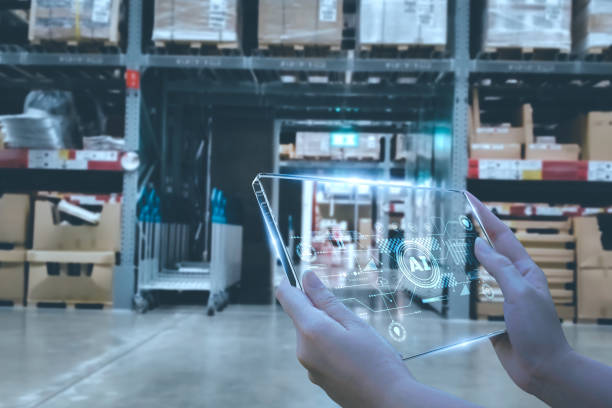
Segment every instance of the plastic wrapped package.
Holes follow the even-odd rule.
[[[155,0],[153,41],[204,42],[238,42],[238,11],[237,0]]]
[[[419,45],[446,45],[447,35],[447,0],[361,0],[360,5],[359,40],[361,44]]]
[[[557,49],[564,52],[569,52],[571,47],[571,23],[572,5],[571,0],[488,0],[484,16],[483,48],[487,50],[499,48],[544,48]]]
[[[342,0],[259,0],[258,40],[260,45],[276,44],[289,45],[319,45],[340,46],[342,41],[343,21]]]
[[[578,52],[585,52],[597,48],[606,48],[612,45],[612,0],[582,0],[575,2],[575,12],[573,20],[573,32],[574,50]]]
[[[30,41],[41,40],[61,40],[65,41],[96,40],[117,43],[119,39],[118,25],[120,0],[32,0],[30,11],[30,20],[28,37]]]
[[[43,91],[37,90],[29,93],[24,104],[24,114],[0,116],[0,127],[4,136],[4,143],[10,148],[57,149],[75,147],[74,138],[77,132],[77,119],[72,94],[66,91]]]

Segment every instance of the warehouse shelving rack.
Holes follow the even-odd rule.
[[[470,1],[452,0],[450,46],[451,54],[450,58],[420,59],[392,59],[360,58],[349,52],[346,56],[325,58],[293,57],[178,55],[156,55],[143,52],[143,0],[128,0],[127,47],[126,52],[99,54],[34,52],[18,47],[0,47],[0,67],[16,67],[20,69],[34,69],[41,67],[93,67],[125,70],[126,80],[125,105],[125,138],[128,151],[138,152],[139,146],[141,106],[140,75],[150,68],[181,70],[196,70],[213,78],[225,78],[222,85],[206,82],[202,84],[202,92],[210,92],[211,98],[226,95],[245,94],[256,95],[258,103],[268,95],[289,94],[296,91],[291,86],[307,89],[313,97],[319,92],[324,95],[333,89],[348,93],[360,87],[334,84],[281,84],[277,88],[269,82],[280,83],[281,73],[307,74],[311,72],[335,74],[375,73],[379,75],[413,74],[419,76],[422,82],[435,84],[443,78],[452,77],[452,145],[445,175],[449,175],[449,187],[465,188],[468,168],[467,145],[470,76],[482,74],[542,77],[558,76],[612,79],[612,63],[570,59],[562,61],[511,61],[482,59],[478,56],[470,57]],[[113,286],[115,308],[129,308],[135,291],[136,208],[138,193],[138,172],[124,172],[122,185],[123,199],[121,262],[117,269]],[[379,164],[358,163],[354,166],[378,168]],[[364,92],[377,93],[377,86],[370,86]],[[302,163],[308,168],[316,163]],[[244,77],[250,79],[245,85]]]

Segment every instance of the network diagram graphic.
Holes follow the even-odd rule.
[[[475,290],[479,295],[492,299],[493,291],[488,284],[480,282],[479,263],[474,254],[474,243],[479,234],[473,220],[465,214],[449,219],[430,217],[418,226],[406,225],[404,229],[393,234],[386,234],[381,224],[376,224],[371,234],[340,230],[326,230],[312,231],[305,240],[300,236],[290,237],[295,244],[295,254],[300,260],[300,271],[314,270],[323,282],[344,304],[366,320],[374,319],[387,325],[386,336],[392,341],[398,343],[404,342],[408,336],[406,327],[401,323],[408,318],[418,318],[424,315],[440,313],[454,298],[468,296]],[[346,245],[347,240],[355,245]]]

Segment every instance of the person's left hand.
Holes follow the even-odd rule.
[[[303,281],[304,293],[289,284],[286,277],[279,287],[276,296],[279,301],[294,323],[297,333],[297,358],[308,371],[310,380],[324,389],[330,397],[343,406],[392,406],[391,401],[386,402],[386,398],[403,394],[393,389],[406,388],[408,382],[414,382],[413,378],[397,352],[369,325],[345,307],[322,283],[313,271],[309,271],[304,274]]]

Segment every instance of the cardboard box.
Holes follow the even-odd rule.
[[[27,234],[30,209],[30,197],[27,195],[5,194],[0,197],[0,243],[7,243],[19,245],[24,245],[27,241]]]
[[[361,0],[359,14],[359,43],[366,45],[384,44],[389,45],[446,45],[447,35],[447,0],[419,0],[408,2],[401,0]]]
[[[612,112],[589,112],[588,114],[580,116],[567,125],[562,127],[570,135],[566,135],[566,139],[579,143],[582,149],[582,160],[607,161],[612,161]]]
[[[43,40],[52,40],[73,41],[94,40],[105,41],[116,44],[119,40],[119,33],[118,29],[119,19],[120,0],[72,0],[62,1],[32,0],[31,4],[28,37],[30,41]]]
[[[229,42],[234,43],[238,42],[238,30],[239,12],[236,0],[155,0],[153,41],[203,42],[213,42],[218,43]]]
[[[473,143],[470,148],[470,158],[481,159],[521,159],[521,145],[516,143],[508,144],[491,144]]]
[[[107,203],[103,205],[100,220],[97,226],[83,225],[78,226],[55,224],[54,219],[54,205],[48,201],[38,200],[35,205],[33,248],[37,250],[65,250],[88,251],[108,251],[115,252],[119,251],[120,241],[120,228],[121,204],[113,203]]]
[[[571,47],[571,27],[572,5],[571,0],[538,1],[524,0],[488,0],[485,10],[483,28],[483,49],[487,50],[501,48],[549,48],[569,52]]]
[[[297,132],[296,137],[296,149],[295,156],[297,159],[312,158],[331,158],[331,151],[330,134],[323,132]]]
[[[581,53],[598,48],[606,48],[612,45],[612,3],[608,0],[574,0],[574,12],[572,24],[573,47],[575,52]]]
[[[471,126],[470,143],[501,144],[528,144],[533,143],[533,110],[530,104],[523,104],[518,111],[511,114],[513,121],[516,125],[510,123],[499,125],[500,124],[489,125],[481,123],[481,113],[478,89],[474,89],[473,94]]]
[[[525,158],[528,160],[560,160],[558,161],[570,160],[575,161],[579,159],[580,147],[576,144],[542,144],[536,143],[526,145],[526,151]]]
[[[11,301],[18,304],[23,304],[24,290],[24,263],[26,259],[26,251],[22,248],[6,251],[0,249],[0,301]]]
[[[343,0],[259,0],[258,40],[260,45],[278,44],[287,45],[321,45],[340,46],[342,41],[343,21]]]
[[[295,157],[295,148],[294,144],[280,144],[279,150],[279,154],[282,160],[283,159],[294,159]]]
[[[597,217],[593,216],[587,217],[577,217],[573,218],[573,226],[576,239],[577,267],[580,269],[590,268],[595,269],[612,269],[612,250],[608,250],[604,249],[602,241],[602,232]]]
[[[378,134],[360,133],[356,135],[357,137],[357,146],[331,146],[331,153],[332,159],[341,160],[349,160],[353,159],[360,160],[366,159],[371,160],[380,160],[381,142],[382,135]]]
[[[577,274],[577,306],[579,319],[587,319],[612,318],[612,289],[612,269],[584,269],[580,268]]]
[[[27,259],[30,263],[28,290],[28,303],[53,302],[75,302],[112,304],[112,287],[114,263],[114,252],[47,251],[39,251],[33,250],[27,252]]]

